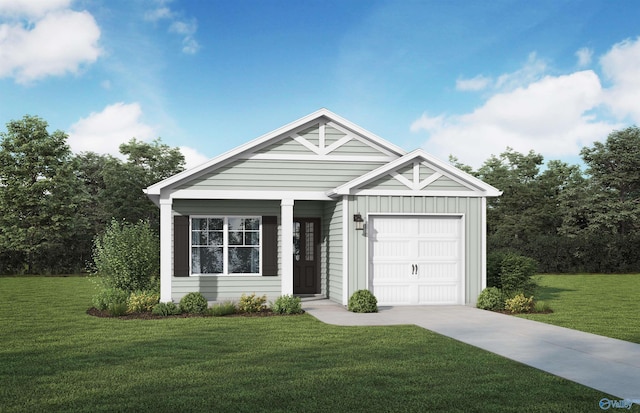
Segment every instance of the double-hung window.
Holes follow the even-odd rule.
[[[260,235],[261,229],[261,217],[191,217],[191,274],[197,275],[202,274],[228,275],[235,274],[251,274],[256,275],[261,273],[261,239]]]

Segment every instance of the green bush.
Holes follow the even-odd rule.
[[[127,312],[128,307],[126,302],[114,302],[109,304],[108,309],[108,311],[112,317],[118,317],[126,314]]]
[[[101,287],[97,294],[93,296],[92,301],[93,306],[97,309],[103,311],[108,309],[111,304],[126,304],[129,296],[129,293],[120,289],[111,287]]]
[[[150,312],[153,308],[159,301],[159,294],[153,291],[138,291],[130,294],[128,301],[128,312],[133,313]]]
[[[237,308],[233,302],[228,301],[228,302],[214,304],[209,310],[209,314],[216,317],[229,315],[237,313]]]
[[[517,294],[512,298],[505,300],[505,307],[509,312],[514,313],[526,313],[530,312],[533,306],[533,297],[527,297],[523,294]]]
[[[94,240],[93,258],[96,274],[100,276],[107,286],[120,289],[129,292],[157,288],[159,275],[159,239],[157,235],[151,228],[147,222],[141,222],[134,224],[113,220],[103,233]]]
[[[175,303],[171,302],[164,303],[158,303],[154,305],[152,310],[152,314],[157,315],[164,316],[177,315],[181,313],[180,309]]]
[[[487,263],[486,267],[487,277],[487,287],[491,287],[502,288],[501,275],[501,268],[502,262],[507,253],[500,251],[492,251],[487,256]]]
[[[299,314],[303,312],[301,302],[301,298],[290,295],[282,295],[276,299],[272,306],[273,313],[282,314]]]
[[[360,313],[372,313],[378,311],[377,306],[377,300],[375,296],[368,290],[359,290],[353,293],[349,300],[348,305],[348,310],[353,312]]]
[[[499,288],[493,287],[486,287],[481,293],[478,298],[476,306],[477,308],[486,310],[495,311],[499,311],[504,309],[505,300],[502,292]]]
[[[180,308],[183,312],[191,314],[201,314],[205,313],[208,307],[208,303],[205,297],[201,293],[197,292],[191,292],[181,298],[180,303]]]
[[[549,304],[544,301],[535,301],[533,306],[533,310],[532,311],[536,313],[547,313],[552,312],[552,310],[549,305]]]
[[[536,284],[532,277],[535,273],[537,269],[537,264],[535,260],[524,256],[513,253],[508,253],[503,258],[500,266],[502,291],[507,297],[512,297],[520,293],[527,295],[531,295],[535,292]]]
[[[238,309],[240,312],[251,313],[256,313],[261,311],[265,309],[267,300],[265,295],[258,297],[253,293],[248,296],[243,293],[241,297],[238,305]]]

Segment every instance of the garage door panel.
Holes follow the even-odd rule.
[[[459,255],[459,243],[457,239],[451,240],[417,240],[419,258],[420,257],[430,257],[439,258],[446,257],[457,258]]]
[[[409,259],[410,256],[409,251],[411,242],[405,239],[400,240],[394,239],[389,240],[381,240],[374,243],[373,250],[373,255],[376,260],[383,260],[386,258],[400,259],[401,258]]]
[[[451,284],[447,285],[419,285],[419,299],[418,304],[458,304],[458,284]]]
[[[373,293],[376,297],[380,305],[402,305],[407,304],[415,300],[416,290],[410,285],[400,285],[396,284],[392,285],[386,285],[376,285],[373,289]]]
[[[461,217],[445,216],[383,216],[370,219],[370,231],[376,236],[370,236],[369,241],[370,285],[380,305],[451,304],[461,304],[463,300],[462,247],[462,221]]]
[[[457,262],[444,262],[436,263],[430,262],[432,263],[418,263],[418,282],[427,283],[431,281],[436,281],[440,282],[444,280],[456,281],[458,278],[459,270],[459,266]]]

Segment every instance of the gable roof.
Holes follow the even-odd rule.
[[[499,196],[503,193],[494,187],[463,171],[428,154],[421,149],[417,149],[399,158],[331,190],[327,195],[332,196],[355,194],[359,190],[366,192],[365,186],[389,175],[405,186],[407,192],[422,192],[431,184],[442,178],[445,178],[459,185],[463,190],[458,192],[469,192],[477,195],[492,197]],[[408,178],[398,172],[408,165],[413,165],[412,177]],[[422,180],[420,172],[420,164],[433,172]],[[372,190],[371,193],[384,193],[379,190]],[[448,193],[453,194],[450,190]]]
[[[317,121],[326,123],[331,122],[339,127],[363,138],[395,158],[406,154],[405,150],[391,143],[326,109],[323,108],[244,144],[214,158],[203,164],[172,176],[148,187],[144,192],[155,201],[159,198],[160,194],[163,189],[186,183],[216,169],[232,160],[282,139],[283,136],[287,136]],[[302,144],[308,145],[303,139],[299,139]]]

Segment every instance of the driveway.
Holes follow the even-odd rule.
[[[640,403],[640,344],[632,343],[583,332],[465,306],[432,306],[380,307],[378,313],[362,314],[351,313],[342,306],[328,300],[303,301],[304,310],[321,321],[330,324],[346,326],[372,326],[413,324],[446,336],[598,390],[610,395]]]

